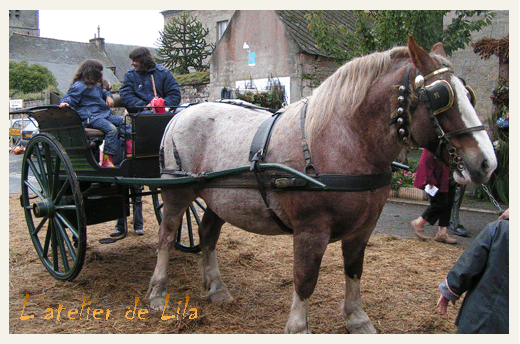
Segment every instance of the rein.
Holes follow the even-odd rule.
[[[450,141],[451,137],[458,136],[485,129],[483,125],[460,129],[451,132],[445,133],[440,124],[436,116],[450,108],[453,104],[453,91],[450,84],[446,81],[442,79],[444,73],[453,73],[452,69],[448,67],[444,67],[434,71],[425,76],[418,74],[415,79],[415,91],[411,92],[409,88],[409,74],[411,66],[409,65],[405,73],[402,84],[399,87],[399,94],[398,101],[400,105],[397,111],[397,116],[390,124],[396,123],[401,126],[398,130],[398,134],[402,137],[402,141],[407,145],[410,141],[411,135],[407,127],[411,124],[411,118],[417,107],[419,101],[423,102],[428,112],[432,126],[439,140],[438,146],[435,154],[440,157],[440,152],[443,145],[446,147],[451,159],[450,169],[457,169],[461,174],[465,169],[465,165],[462,158],[457,154],[456,149]],[[425,85],[425,82],[432,77],[439,75],[441,79],[434,82],[429,85]],[[406,99],[407,101],[409,93],[413,95],[414,99],[409,108]],[[468,91],[473,91],[469,87]]]

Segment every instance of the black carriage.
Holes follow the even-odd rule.
[[[86,250],[86,226],[124,218],[125,226],[124,233],[121,237],[101,239],[101,243],[112,243],[125,237],[127,232],[126,219],[135,196],[151,196],[158,223],[162,220],[162,204],[158,186],[149,185],[148,189],[140,192],[134,186],[142,186],[145,179],[159,180],[159,147],[164,129],[174,114],[170,113],[156,114],[127,114],[132,130],[125,139],[132,139],[132,153],[124,153],[122,161],[115,167],[102,167],[99,163],[99,144],[104,137],[101,131],[83,127],[79,116],[74,109],[54,106],[42,106],[14,112],[28,114],[39,122],[40,132],[29,141],[25,151],[22,164],[20,201],[24,211],[31,239],[40,258],[51,275],[60,280],[73,280],[82,268]],[[197,252],[201,249],[193,235],[192,218],[198,223],[205,208],[201,202],[195,201],[187,211],[185,221],[187,228],[180,227],[175,245],[177,249],[187,252]]]

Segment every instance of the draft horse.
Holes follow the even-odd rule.
[[[376,333],[362,306],[360,286],[365,248],[389,194],[390,180],[386,178],[384,185],[373,186],[373,179],[391,177],[391,164],[405,144],[422,147],[434,153],[448,165],[452,166],[458,183],[485,183],[497,165],[492,144],[472,105],[473,94],[455,74],[441,43],[435,44],[430,54],[416,44],[410,35],[407,47],[398,47],[352,60],[341,67],[318,87],[312,96],[290,105],[279,118],[271,133],[268,151],[264,152],[263,161],[279,163],[318,177],[345,175],[367,183],[367,187],[354,191],[335,188],[325,192],[295,188],[290,191],[265,189],[265,202],[256,188],[165,188],[161,189],[164,216],[160,226],[157,263],[149,287],[148,293],[152,310],[162,311],[165,304],[168,255],[184,212],[193,200],[200,196],[207,205],[199,230],[202,258],[203,282],[212,301],[233,300],[221,278],[217,263],[216,246],[222,225],[226,222],[250,232],[268,235],[280,235],[292,231],[294,257],[293,272],[294,292],[288,320],[285,327],[285,333],[309,333],[308,318],[309,300],[316,286],[322,258],[328,244],[341,240],[346,288],[341,308],[347,320],[346,327],[350,333]],[[267,112],[219,103],[204,103],[188,108],[172,119],[164,133],[161,148],[163,157],[161,178],[176,178],[174,171],[184,170],[196,174],[227,169],[248,164],[249,147],[258,128],[271,114]],[[276,172],[261,172],[262,181],[268,180]],[[241,176],[232,176],[228,181],[238,180]],[[283,227],[273,219],[273,212]]]

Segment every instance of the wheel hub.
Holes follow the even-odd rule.
[[[49,199],[45,199],[45,200],[33,204],[33,212],[36,217],[52,217],[54,214],[55,210],[54,203]]]

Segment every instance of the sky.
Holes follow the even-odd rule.
[[[109,43],[144,46],[149,47],[157,47],[156,41],[160,36],[159,31],[163,30],[164,22],[164,18],[160,11],[162,10],[40,10],[39,15],[40,37],[51,38],[80,42],[87,42],[98,34],[98,25],[100,28],[100,37],[105,39],[105,42]]]

